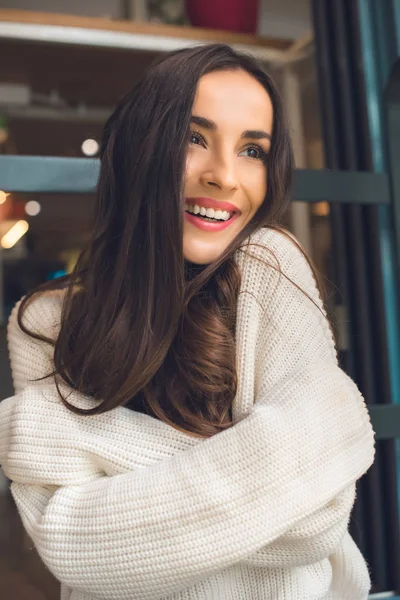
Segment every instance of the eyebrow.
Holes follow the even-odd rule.
[[[213,121],[204,117],[192,115],[191,119],[191,123],[194,123],[202,127],[211,131],[217,131],[217,124]],[[267,139],[271,141],[271,134],[268,133],[262,130],[246,130],[241,134],[241,138],[263,139]]]

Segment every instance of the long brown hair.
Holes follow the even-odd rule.
[[[122,405],[145,412],[195,436],[209,437],[232,425],[231,409],[237,388],[235,361],[235,324],[240,274],[233,255],[251,233],[263,226],[275,227],[288,207],[293,168],[293,153],[280,97],[273,81],[253,58],[236,52],[225,44],[211,44],[171,52],[153,64],[133,89],[122,98],[105,125],[100,153],[101,165],[97,189],[94,222],[90,243],[83,250],[72,273],[41,285],[22,299],[18,315],[19,326],[28,334],[53,345],[55,370],[45,377],[59,374],[69,386],[97,400],[93,408],[85,410],[68,403],[55,380],[62,402],[73,412],[87,415],[105,412]],[[267,195],[258,212],[217,260],[207,266],[196,266],[185,261],[183,254],[184,172],[192,106],[199,79],[210,71],[244,69],[265,87],[273,104],[273,137],[269,159]],[[22,322],[23,310],[36,294],[55,288],[66,288],[61,317],[61,326],[57,341],[27,331]]]

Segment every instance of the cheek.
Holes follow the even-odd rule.
[[[186,159],[184,178],[184,181],[186,190],[189,183],[196,181],[199,177],[199,169],[197,164],[196,166],[196,162],[192,157],[188,156]]]
[[[251,177],[247,176],[246,181],[247,195],[249,199],[249,211],[254,215],[263,203],[265,199],[267,191],[267,177],[264,168],[258,172],[252,171]]]
[[[196,171],[198,172],[201,168],[202,163],[200,154],[199,152],[195,152],[189,149],[187,152],[185,165],[186,171],[189,175],[193,175]]]

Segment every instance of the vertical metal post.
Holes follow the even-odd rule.
[[[384,25],[382,13],[386,11],[390,3],[383,3],[375,4],[369,0],[358,0],[361,42],[363,51],[363,65],[367,94],[367,107],[369,120],[373,167],[375,172],[383,172],[387,170],[387,164],[383,116],[383,93],[385,83],[388,79],[392,61],[396,56],[390,57],[390,53],[388,38],[390,34]],[[400,332],[398,308],[398,296],[399,282],[397,276],[396,258],[394,243],[392,216],[388,207],[382,206],[379,210],[379,223],[381,247],[381,257],[385,305],[388,326],[387,335],[392,399],[393,403],[400,403]],[[400,441],[396,440],[396,449],[398,476],[398,494],[400,497]],[[393,173],[397,173],[398,165],[392,165]]]
[[[0,245],[0,327],[6,326],[5,325],[5,317],[4,304],[5,300],[4,295],[4,261],[3,250]]]
[[[301,96],[301,88],[298,75],[294,71],[293,67],[288,65],[284,67],[282,75],[283,77],[283,93],[289,124],[294,151],[295,159],[297,168],[306,168],[304,137]],[[293,232],[307,252],[311,253],[312,246],[311,233],[310,207],[308,203],[304,203],[293,201],[291,207],[291,214],[292,228]]]
[[[147,0],[121,0],[121,14],[124,19],[138,21],[147,21],[148,19]]]

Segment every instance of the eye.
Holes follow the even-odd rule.
[[[203,144],[204,146],[205,142],[204,137],[198,132],[194,131],[190,131],[189,138],[189,143],[193,143],[195,145]]]
[[[252,152],[252,155],[249,156],[249,158],[252,158],[266,162],[268,154],[267,153],[261,146],[257,145],[252,145],[247,147],[244,151],[245,152]]]

